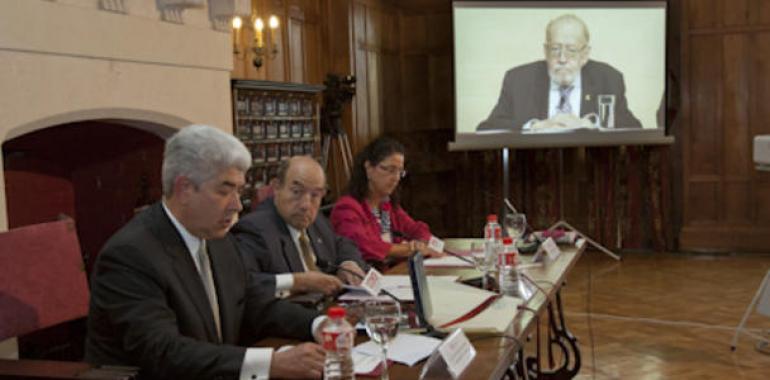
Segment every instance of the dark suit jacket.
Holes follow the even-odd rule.
[[[219,304],[223,344],[218,343],[212,314],[204,288],[192,258],[180,235],[163,209],[159,202],[138,215],[109,239],[99,256],[92,275],[90,308],[86,346],[86,360],[94,364],[131,365],[140,367],[143,378],[172,379],[237,379],[246,349],[235,345],[247,339],[258,339],[266,334],[311,340],[311,324],[317,313],[290,303],[276,300],[273,288],[248,287],[247,274],[231,237],[207,242]]]
[[[258,271],[275,274],[304,271],[298,250],[292,239],[286,224],[276,209],[273,198],[269,198],[260,204],[255,211],[245,216],[233,227],[232,231],[238,242],[238,247],[247,266],[254,268]],[[357,248],[353,242],[335,234],[327,218],[319,214],[313,224],[308,227],[307,232],[320,269],[328,273],[336,273],[336,266],[345,261],[354,261],[363,269],[367,268],[359,253]]]
[[[505,129],[520,130],[525,123],[534,118],[541,120],[548,119],[550,79],[548,75],[547,65],[546,61],[538,61],[513,68],[506,72],[498,102],[487,119],[479,125],[478,130]],[[641,124],[628,108],[623,77],[621,73],[606,63],[589,60],[581,70],[581,118],[585,115],[591,113],[598,113],[597,97],[602,94],[615,94],[615,128],[641,128]]]

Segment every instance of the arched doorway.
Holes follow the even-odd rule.
[[[75,220],[86,269],[88,274],[100,249],[107,239],[134,215],[135,209],[161,198],[161,168],[164,140],[161,136],[168,136],[176,129],[148,122],[120,120],[92,120],[57,125],[27,133],[4,142],[2,146],[8,224],[9,228],[50,221],[65,215]],[[84,321],[75,321],[19,338],[19,353],[21,357],[33,358],[82,360],[82,340],[85,330]]]

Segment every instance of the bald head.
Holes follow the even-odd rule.
[[[580,40],[584,45],[590,43],[590,34],[586,25],[580,18],[572,14],[565,14],[554,19],[549,22],[546,28],[546,43],[551,43],[555,34],[564,33],[568,33],[580,38]]]
[[[571,86],[579,74],[583,66],[587,63],[590,51],[588,30],[584,22],[575,15],[567,14],[550,21],[546,29],[546,41],[544,49],[549,74],[551,81],[561,87]]]
[[[278,172],[278,177],[276,182],[274,202],[279,213],[285,222],[295,228],[301,230],[305,229],[314,222],[323,197],[326,192],[326,181],[324,172],[319,163],[309,156],[294,156],[280,165]]]

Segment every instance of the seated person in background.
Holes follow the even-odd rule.
[[[196,125],[182,129],[167,141],[162,166],[163,199],[140,213],[108,240],[97,259],[91,279],[91,295],[86,344],[86,360],[92,364],[139,366],[142,379],[204,379],[321,378],[325,351],[315,343],[304,343],[285,351],[275,352],[269,348],[245,348],[256,340],[270,335],[309,340],[324,319],[315,312],[274,297],[274,288],[252,287],[233,240],[228,231],[241,208],[240,195],[251,160],[248,150],[233,136],[211,127]]]
[[[296,156],[280,163],[274,183],[274,196],[261,203],[256,210],[242,218],[233,228],[241,254],[246,265],[259,271],[274,274],[276,289],[280,295],[289,291],[293,293],[318,292],[330,295],[339,291],[343,283],[358,284],[365,273],[362,269],[365,265],[355,245],[347,239],[336,235],[327,219],[318,213],[322,199],[326,193],[326,180],[322,167],[311,156]]]
[[[478,130],[530,130],[534,132],[541,128],[578,127],[591,127],[599,119],[599,95],[609,95],[614,98],[614,128],[640,128],[641,124],[628,108],[623,77],[621,73],[606,63],[589,60],[590,46],[590,36],[586,24],[575,15],[567,14],[550,21],[546,28],[546,41],[544,45],[545,60],[514,67],[506,72],[498,101],[487,120],[479,125]],[[595,114],[594,120],[586,116],[591,113]]]
[[[353,240],[358,246],[365,260],[376,263],[381,263],[387,258],[405,258],[415,251],[419,251],[428,256],[439,256],[443,254],[432,250],[425,244],[432,236],[427,224],[412,219],[399,205],[396,190],[399,183],[406,173],[404,169],[404,146],[397,141],[387,138],[378,138],[363,149],[356,157],[353,164],[351,178],[344,196],[337,201],[331,215],[332,223],[336,232]]]

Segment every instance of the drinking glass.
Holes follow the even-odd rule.
[[[389,342],[396,337],[401,318],[401,314],[400,305],[393,300],[371,300],[364,303],[364,314],[366,331],[370,338],[381,347],[382,355],[381,380],[389,380],[388,370],[387,347]]]
[[[485,242],[471,242],[471,257],[473,260],[476,270],[482,273],[482,289],[488,289],[488,281],[489,273],[493,267],[496,259],[490,255],[487,254],[486,249]]]
[[[615,95],[611,94],[603,94],[598,96],[597,100],[599,112],[600,123],[602,127],[609,128],[615,128],[614,105],[615,107]]]
[[[505,216],[504,223],[508,236],[514,239],[514,241],[518,239],[524,235],[526,231],[527,225],[526,218],[525,214],[519,213],[510,213]]]

